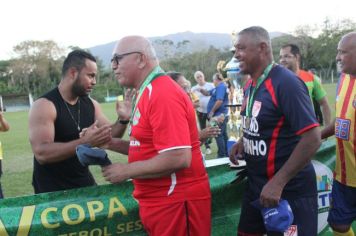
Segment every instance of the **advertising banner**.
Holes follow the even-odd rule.
[[[132,196],[133,184],[129,181],[118,185],[104,185],[79,189],[4,199],[0,200],[0,236],[85,236],[146,235],[140,220],[138,212],[138,204]],[[243,164],[236,169],[231,169],[228,164],[228,158],[215,159],[206,162],[209,176],[212,195],[212,235],[236,235],[240,212],[241,202],[247,179],[241,181],[239,178],[243,172]],[[319,235],[324,236],[333,235],[327,224],[327,215],[329,208],[329,200],[332,184],[332,173],[335,163],[335,144],[334,139],[323,143],[313,161],[317,177],[319,213],[318,226]]]

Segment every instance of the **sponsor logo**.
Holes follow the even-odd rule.
[[[264,218],[266,219],[274,215],[276,215],[280,212],[275,208],[272,209],[268,211],[264,214]]]
[[[9,221],[3,214],[0,220],[0,236],[15,235],[27,236],[37,234],[48,235],[69,236],[80,235],[78,236],[100,235],[107,236],[124,234],[135,231],[142,231],[143,227],[141,222],[136,215],[130,215],[124,203],[120,201],[118,197],[112,197],[104,200],[93,200],[85,202],[85,204],[73,203],[63,205],[59,202],[52,202],[52,206],[49,202],[47,207],[43,208],[43,204],[24,206],[19,213],[14,215],[15,210],[11,211]],[[102,226],[101,221],[104,221],[110,225]],[[117,216],[124,221],[117,223]],[[112,219],[116,222],[111,224]],[[30,232],[33,230],[38,233]],[[79,231],[70,231],[76,229]],[[15,225],[18,226],[17,230]]]
[[[244,137],[243,139],[244,149],[245,152],[250,155],[259,156],[265,156],[267,152],[267,146],[265,141],[263,140],[256,140],[248,139]],[[243,132],[249,135],[250,136],[258,137],[260,136],[259,131],[259,125],[256,117],[249,117],[243,116],[242,122],[243,128]]]
[[[257,117],[260,111],[262,104],[260,101],[254,101],[253,107],[252,110],[252,115],[253,117]]]
[[[136,139],[132,136],[130,138],[130,144],[129,142],[130,150],[129,148],[130,153],[139,152],[141,151],[140,146],[140,141]]]
[[[289,227],[284,233],[284,236],[298,236],[298,234],[297,225],[292,225],[290,226]]]
[[[132,140],[130,140],[130,146],[132,147],[136,147],[140,146],[140,142],[138,140],[134,139]]]
[[[243,138],[244,152],[245,152],[250,155],[261,156],[265,156],[267,152],[267,146],[264,140],[250,140],[246,138]]]
[[[336,118],[335,127],[335,136],[340,139],[345,140],[349,140],[350,129],[351,121],[348,119]]]
[[[254,117],[249,117],[243,116],[242,123],[243,129],[245,133],[246,131],[249,135],[254,136],[259,136],[259,125],[257,119]]]
[[[318,161],[314,160],[312,162],[314,169],[316,173],[317,186],[318,196],[318,233],[319,233],[328,225],[327,221],[328,213],[330,206],[331,193],[333,178],[333,174],[330,168],[329,168],[324,164]]]

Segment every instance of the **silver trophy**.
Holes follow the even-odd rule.
[[[229,141],[235,142],[241,137],[242,127],[241,117],[240,112],[243,100],[243,90],[244,82],[243,80],[244,76],[240,72],[239,63],[237,59],[233,55],[229,62],[226,65],[224,69],[226,71],[227,79],[233,87],[233,89],[230,89],[229,108],[229,115],[230,117],[227,128],[228,128]],[[236,34],[234,31],[231,36],[232,36],[232,45],[234,45],[236,41]],[[234,54],[235,48],[233,47],[229,50]]]

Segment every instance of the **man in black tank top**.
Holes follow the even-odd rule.
[[[90,54],[81,50],[76,50],[68,54],[64,62],[62,69],[62,79],[58,86],[35,101],[30,111],[29,120],[29,131],[30,141],[34,155],[33,185],[35,193],[49,192],[95,185],[95,181],[88,168],[81,165],[78,160],[75,151],[76,145],[87,143],[93,146],[100,146],[110,141],[112,136],[117,137],[121,137],[126,129],[126,122],[129,118],[129,114],[121,114],[119,108],[117,112],[120,118],[115,124],[111,125],[109,121],[103,113],[98,102],[88,97],[96,82],[97,67],[95,58]],[[97,126],[97,128],[88,129],[84,137],[79,137],[80,132],[85,128]]]

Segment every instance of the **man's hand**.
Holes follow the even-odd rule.
[[[3,114],[2,110],[0,108],[0,131],[8,131],[10,127],[8,123],[4,117]]]
[[[239,140],[239,141],[234,144],[233,145],[230,152],[229,158],[232,163],[236,165],[238,165],[238,159],[242,157],[243,152],[244,148],[243,147],[243,142],[241,137]]]
[[[265,207],[274,207],[278,205],[280,200],[283,189],[283,187],[274,182],[277,182],[272,180],[274,179],[272,179],[264,186],[260,195],[260,201],[262,206]]]
[[[225,115],[224,114],[220,114],[220,115],[216,117],[217,122],[220,124],[222,124],[225,120]]]
[[[204,129],[200,131],[199,136],[200,141],[204,140],[208,138],[214,138],[218,136],[221,132],[221,129],[217,126],[209,126]]]
[[[103,125],[101,128],[97,127],[99,121],[95,121],[90,127],[83,129],[81,133],[80,132],[80,137],[83,141],[83,143],[85,143],[89,144],[94,147],[102,147],[111,141],[112,137],[111,130],[111,125]]]
[[[129,120],[131,116],[132,106],[132,99],[137,90],[134,89],[127,89],[125,93],[124,100],[122,101],[117,101],[116,106],[116,110],[118,117],[122,120]]]
[[[113,184],[116,184],[124,181],[130,178],[128,175],[127,170],[128,168],[127,164],[116,163],[111,165],[103,167],[102,170],[103,178],[104,176],[105,180]]]
[[[294,149],[291,155],[281,168],[278,170],[263,188],[260,196],[260,200],[261,204],[265,207],[271,207],[276,206],[279,202],[283,190],[288,181],[297,175],[297,173],[310,163],[312,158],[318,149],[321,143],[320,138],[320,132],[319,127],[315,127],[308,130],[301,134],[301,138],[297,145]]]
[[[213,116],[214,112],[209,112],[207,115],[207,119],[209,120],[213,118]]]

